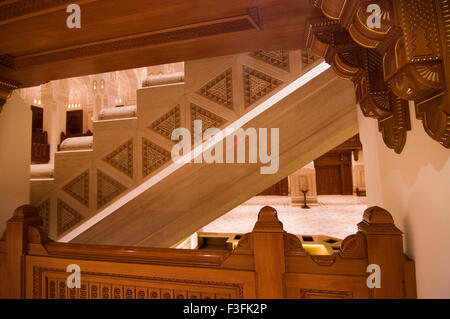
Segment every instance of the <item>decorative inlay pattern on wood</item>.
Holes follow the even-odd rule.
[[[78,46],[69,47],[59,50],[43,52],[35,55],[29,55],[16,58],[15,62],[18,69],[29,67],[40,64],[51,62],[61,61],[101,54],[105,54],[123,50],[154,47],[159,45],[215,36],[230,33],[249,30],[255,30],[259,29],[256,19],[258,19],[257,8],[255,8],[244,15],[209,21],[199,24],[186,25],[179,27],[149,32],[142,33],[117,39],[85,44]]]
[[[14,60],[12,56],[8,55],[0,55],[0,65],[11,69],[15,69],[14,64]]]
[[[300,291],[300,298],[303,299],[353,299],[353,293],[350,291],[339,291],[329,290],[309,289],[305,289],[301,288]]]
[[[233,109],[233,100],[232,77],[232,68],[230,68],[208,83],[197,92],[199,94],[207,98],[212,101],[224,106],[230,109]]]
[[[173,130],[181,126],[180,105],[176,105],[175,107],[160,118],[152,123],[149,128],[160,134],[170,140]]]
[[[202,120],[202,134],[209,128],[214,127],[219,128],[228,121],[218,116],[211,112],[206,110],[195,104],[191,103],[191,132],[194,132],[194,120]],[[194,138],[194,134],[190,134],[192,135],[192,142]]]
[[[144,178],[163,165],[171,159],[171,153],[146,139],[142,137],[142,163],[143,167],[142,173]]]
[[[66,284],[65,280],[66,272],[59,270],[34,267],[33,276],[33,286],[34,298],[63,299],[179,299],[218,299],[243,298],[242,285],[218,282],[181,280],[177,279],[122,275],[117,275],[87,272],[83,272],[83,280],[79,289],[69,289]]]
[[[71,228],[79,222],[84,219],[84,217],[68,205],[62,200],[58,199],[57,206],[57,230],[58,236]]]
[[[100,208],[125,191],[127,188],[120,183],[115,180],[101,171],[101,170],[97,169],[97,207]]]
[[[271,92],[283,83],[283,82],[259,71],[243,65],[244,96],[245,102],[245,107],[248,107],[266,95]]]
[[[50,199],[47,199],[38,206],[37,209],[39,213],[43,220],[43,228],[46,233],[49,234],[50,222]]]
[[[6,101],[11,95],[13,90],[18,89],[21,85],[22,84],[16,82],[0,78],[0,114],[1,112],[3,107],[6,102]]]
[[[302,64],[303,68],[311,64],[315,61],[317,60],[317,59],[313,53],[312,54],[311,49],[306,49],[308,50],[302,51]]]
[[[62,188],[65,192],[72,196],[75,199],[87,207],[89,207],[89,193],[90,195],[89,188],[89,169],[71,181]]]
[[[131,139],[117,148],[117,149],[112,152],[103,159],[106,162],[123,173],[133,179],[133,140]]]
[[[276,67],[282,69],[286,71],[290,71],[289,51],[280,50],[274,51],[264,51],[260,50],[262,51],[258,51],[250,53],[249,56],[250,56],[257,59]]]

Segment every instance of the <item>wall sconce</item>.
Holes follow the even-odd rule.
[[[41,105],[41,100],[35,99],[34,98],[33,103],[36,105]]]
[[[103,80],[101,80],[100,83],[100,88],[103,89],[104,89],[105,85],[105,81]]]
[[[93,82],[93,91],[96,91],[97,89],[97,82],[95,79]]]

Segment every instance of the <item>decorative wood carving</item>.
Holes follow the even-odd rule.
[[[246,66],[243,67],[244,93],[245,107],[248,107],[268,94],[278,87],[283,83],[282,81],[256,70]]]
[[[118,170],[133,179],[133,140],[131,139],[125,143],[120,146],[112,152],[106,156],[103,160]]]
[[[38,206],[37,209],[39,213],[43,220],[43,228],[46,233],[49,234],[50,224],[50,199],[47,199]]]
[[[87,170],[72,180],[61,189],[64,191],[86,207],[89,207],[89,193],[90,195],[89,186],[89,170]]]
[[[304,288],[300,289],[300,298],[303,299],[353,299],[353,293],[350,291],[339,291],[331,290],[309,289],[302,289]]]
[[[5,104],[7,99],[11,96],[13,90],[19,88],[20,84],[15,82],[0,78],[0,114]],[[5,60],[2,56],[1,61],[2,61],[2,65]]]
[[[42,219],[35,208],[28,206],[21,206],[7,223],[6,241],[0,241],[0,251],[6,252],[5,264],[9,280],[0,283],[0,297],[22,298],[77,299],[162,299],[267,298],[394,298],[415,297],[413,272],[414,264],[403,255],[401,232],[396,229],[390,214],[379,207],[369,208],[364,214],[364,220],[359,224],[360,232],[344,241],[341,252],[326,256],[311,255],[305,252],[297,237],[284,231],[282,223],[278,220],[276,210],[267,206],[260,210],[257,222],[252,232],[242,237],[236,250],[232,252],[157,248],[89,245],[52,242],[42,230]],[[383,271],[384,284],[379,288],[371,290],[366,285],[366,267],[372,263],[381,264]],[[81,287],[70,289],[66,285],[67,275],[66,268],[69,263],[78,264],[83,269]],[[4,290],[7,296],[1,295]]]
[[[101,208],[115,198],[128,189],[123,185],[111,177],[102,172],[101,170],[97,169],[97,208]]]
[[[289,52],[284,50],[271,51],[267,51],[259,50],[261,51],[256,51],[249,54],[249,56],[262,61],[271,65],[289,72],[290,71],[290,67]]]
[[[365,237],[362,233],[358,232],[358,233],[349,236],[344,239],[341,245],[341,250],[340,248],[339,254],[342,258],[351,259],[356,258],[354,259],[367,258],[367,253]]]
[[[58,199],[57,210],[57,230],[58,236],[74,226],[85,218],[79,213],[62,200]]]
[[[233,110],[233,98],[232,75],[232,68],[230,68],[214,79],[209,82],[198,91],[197,93],[205,97],[210,100],[226,107]]]
[[[191,103],[191,130],[192,142],[194,142],[194,120],[202,120],[202,133],[204,133],[207,129],[212,127],[219,128],[228,121],[227,120],[195,104]]]
[[[309,21],[308,26],[307,46],[317,55],[326,59],[338,75],[354,82],[357,100],[365,116],[377,119],[379,123],[379,129],[387,146],[400,154],[406,142],[407,131],[411,130],[409,110],[407,100],[414,100],[416,104],[416,117],[422,121],[426,132],[435,140],[445,147],[450,149],[450,103],[448,79],[450,75],[450,42],[448,35],[450,31],[449,0],[401,0],[397,1],[387,0],[366,1],[346,0],[317,0],[312,2],[323,11],[324,18]],[[366,11],[369,4],[377,4],[381,7],[380,28],[369,28],[366,23],[372,13]]]
[[[194,280],[187,280],[146,276],[136,276],[121,274],[110,274],[102,272],[83,272],[83,280],[81,288],[75,288],[71,289],[67,287],[66,282],[67,272],[63,269],[59,269],[34,267],[33,278],[33,297],[37,299],[133,299],[218,299],[243,298],[243,287],[239,284],[232,284],[225,282],[218,282]]]
[[[171,140],[171,136],[174,129],[181,127],[181,120],[180,105],[176,105],[174,108],[165,114],[160,118],[152,123],[148,128],[151,129],[168,139]]]
[[[287,233],[286,232],[284,241],[285,243],[285,255],[300,256],[307,256],[308,254],[303,247],[301,242],[299,238],[296,236],[292,234]]]
[[[302,62],[303,68],[307,67],[308,66],[313,63],[313,62],[317,60],[315,56],[311,51],[309,48],[308,50],[302,51]]]
[[[145,138],[142,138],[142,173],[143,178],[147,177],[150,174],[159,168],[166,163],[171,160],[171,153],[163,148],[151,142]]]

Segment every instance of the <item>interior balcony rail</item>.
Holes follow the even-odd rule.
[[[267,206],[261,209],[252,232],[245,235],[241,238],[236,249],[232,251],[215,251],[91,245],[54,242],[48,238],[42,227],[42,219],[35,208],[27,205],[18,208],[8,222],[6,230],[0,244],[0,297],[7,298],[66,299],[131,299],[135,298],[146,299],[171,298],[194,299],[301,298],[362,298],[366,299],[391,298],[416,298],[415,273],[414,262],[403,253],[402,232],[396,227],[390,213],[378,206],[365,210],[363,220],[358,224],[358,232],[343,241],[340,250],[331,255],[312,255],[305,251],[297,236],[285,232],[275,210]],[[379,288],[368,285],[368,266],[374,264],[380,267],[380,284]],[[80,270],[80,281],[78,287],[69,288],[67,279],[72,273],[67,271],[69,265],[77,265]]]

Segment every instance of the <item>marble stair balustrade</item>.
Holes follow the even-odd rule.
[[[329,69],[309,83],[291,93],[275,105],[274,109],[263,112],[247,123],[253,127],[278,127],[285,138],[280,141],[280,170],[276,175],[260,176],[258,166],[212,164],[208,166],[189,163],[167,175],[163,175],[171,166],[170,152],[174,144],[170,139],[171,130],[178,127],[192,128],[193,119],[200,119],[212,126],[222,128],[239,119],[297,80],[303,74],[321,62],[316,60],[312,65],[303,65],[300,51],[286,52],[261,52],[186,62],[184,82],[179,82],[180,77],[176,76],[160,85],[153,79],[150,86],[137,90],[136,116],[124,115],[127,111],[118,111],[120,118],[111,118],[95,121],[93,127],[94,132],[92,149],[56,153],[54,181],[50,190],[31,197],[35,206],[44,208],[51,237],[64,241],[108,244],[168,247],[266,188],[357,133],[356,110],[351,86],[336,78]],[[331,104],[330,94],[339,95],[339,103]],[[338,134],[326,134],[330,131],[340,130]]]

